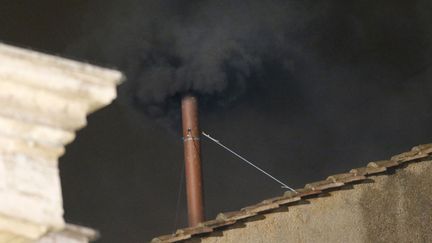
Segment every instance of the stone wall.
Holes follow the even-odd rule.
[[[254,217],[241,224],[236,224],[223,231],[215,232],[208,237],[202,238],[202,243],[273,242],[281,243],[286,242],[432,242],[432,160],[412,163],[395,169],[390,169],[384,174],[370,176],[368,181],[353,185],[348,185],[325,194],[317,198],[312,198],[301,202],[297,205],[291,205],[274,212]],[[200,239],[193,239],[188,242],[199,242]]]
[[[122,73],[31,51],[0,44],[0,198],[0,242],[24,242],[36,240],[51,231],[61,230],[65,227],[58,167],[58,159],[65,151],[64,146],[74,139],[76,130],[86,125],[86,115],[108,104],[116,97],[116,86],[122,79]]]
[[[80,226],[75,225],[67,224],[63,230],[49,233],[35,243],[86,243],[97,238],[99,233],[92,229]]]

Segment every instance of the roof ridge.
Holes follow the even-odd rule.
[[[304,188],[296,189],[296,192],[288,191],[281,196],[276,197],[264,200],[259,203],[245,207],[238,211],[219,213],[215,219],[203,222],[196,226],[177,230],[174,234],[164,235],[155,238],[150,242],[155,243],[164,243],[177,242],[189,239],[194,236],[210,233],[216,230],[236,223],[260,214],[274,210],[284,206],[296,203],[305,198],[319,195],[325,190],[339,188],[345,185],[366,180],[370,176],[386,172],[388,168],[394,167],[398,167],[408,162],[418,162],[425,158],[432,156],[432,143],[427,144],[423,144],[413,147],[410,151],[395,155],[388,160],[373,161],[368,163],[366,167],[355,168],[346,173],[331,175],[324,180],[306,184]]]

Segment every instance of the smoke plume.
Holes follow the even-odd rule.
[[[121,89],[123,99],[145,113],[158,118],[166,116],[176,109],[179,94],[188,91],[196,92],[208,104],[217,106],[230,104],[252,90],[271,84],[275,76],[284,77],[283,82],[299,82],[299,76],[304,76],[304,72],[317,75],[321,72],[335,67],[345,71],[361,73],[361,68],[369,68],[384,73],[388,72],[407,77],[429,65],[425,61],[430,52],[431,34],[430,17],[425,9],[430,9],[430,3],[419,1],[415,4],[402,2],[378,3],[331,1],[320,2],[275,0],[267,1],[248,0],[244,1],[148,1],[128,0],[124,1],[106,1],[102,4],[95,0],[88,8],[92,10],[83,20],[84,37],[71,46],[69,52],[86,58],[118,67],[126,72],[128,81]],[[107,5],[101,11],[95,6]]]

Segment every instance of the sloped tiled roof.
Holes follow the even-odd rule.
[[[369,162],[366,167],[356,168],[351,170],[347,173],[337,174],[329,176],[326,180],[319,181],[306,184],[304,188],[298,189],[294,192],[289,191],[280,196],[264,200],[260,203],[243,208],[239,211],[220,213],[215,219],[203,222],[196,226],[177,230],[176,233],[157,237],[152,240],[152,243],[179,242],[195,237],[199,237],[212,232],[219,231],[223,231],[228,226],[248,219],[259,214],[265,214],[284,206],[288,206],[293,205],[304,198],[316,197],[324,191],[331,189],[335,190],[347,184],[366,180],[369,176],[386,172],[388,168],[401,166],[403,164],[409,162],[415,162],[429,158],[432,154],[432,143],[415,146],[409,151],[394,156],[387,160]]]

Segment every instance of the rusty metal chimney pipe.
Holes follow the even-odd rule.
[[[184,152],[187,196],[188,216],[189,226],[195,226],[204,221],[203,191],[202,186],[202,173],[200,153],[200,133],[198,115],[198,102],[196,96],[189,94],[185,94],[182,98],[181,105],[183,130]]]

